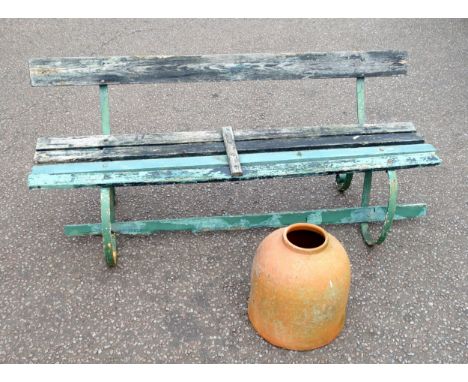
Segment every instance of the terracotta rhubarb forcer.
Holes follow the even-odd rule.
[[[320,227],[310,224],[300,223],[276,230],[266,237],[259,246],[253,262],[251,277],[251,288],[248,309],[249,320],[261,336],[274,345],[293,350],[310,350],[327,344],[337,337],[344,325],[351,276],[349,259],[345,250],[337,239]]]

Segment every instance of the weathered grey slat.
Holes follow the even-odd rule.
[[[232,127],[228,126],[222,128],[222,134],[227,156],[228,158],[230,171],[232,176],[242,176],[243,173],[239,158],[238,151],[237,153],[236,145],[233,132]]]
[[[407,53],[402,51],[386,51],[350,52],[337,52],[283,53],[277,54],[263,53],[177,56],[125,56],[101,57],[34,58],[29,61],[31,82],[33,86],[74,85],[119,84],[213,81],[266,80],[289,80],[311,78],[327,78],[387,76],[406,74],[407,68]]]
[[[52,163],[83,162],[158,158],[162,158],[207,155],[216,155],[225,154],[225,145],[221,142],[204,142],[198,143],[166,145],[132,146],[96,148],[49,150],[36,151],[35,159],[37,164]],[[238,153],[285,151],[307,149],[320,149],[343,148],[409,144],[423,143],[424,139],[416,133],[394,133],[390,134],[356,135],[350,136],[328,136],[308,138],[296,138],[238,141],[236,145]]]
[[[97,148],[127,146],[140,146],[209,142],[223,142],[222,134],[218,131],[197,131],[195,132],[184,132],[141,134],[103,135],[60,137],[40,137],[37,142],[36,150],[46,150],[80,148]],[[324,136],[349,135],[359,135],[416,132],[413,122],[394,122],[392,123],[366,124],[362,127],[356,124],[348,125],[293,127],[247,130],[235,130],[234,135],[235,141],[265,139],[290,138],[308,138]]]

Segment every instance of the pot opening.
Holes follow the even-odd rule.
[[[286,233],[286,237],[289,242],[295,246],[300,248],[307,249],[313,249],[319,247],[324,244],[325,240],[325,236],[320,232],[312,230],[301,228],[303,229],[292,230]]]

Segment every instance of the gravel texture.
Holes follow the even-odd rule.
[[[468,21],[462,20],[4,20],[0,20],[0,78],[2,93],[0,105],[0,233],[0,362],[127,362],[366,363],[467,363],[468,147],[467,106],[468,98]],[[33,160],[35,141],[38,136],[95,134],[99,132],[98,90],[94,87],[30,87],[27,62],[30,57],[144,54],[183,54],[398,49],[410,51],[409,72],[407,77],[370,79],[367,86],[368,121],[413,121],[426,140],[437,147],[444,164],[434,168],[399,171],[400,202],[429,204],[427,218],[396,223],[385,244],[369,250],[363,243],[357,226],[330,226],[326,228],[346,246],[352,263],[352,285],[345,331],[330,345],[312,352],[293,352],[275,348],[256,335],[246,316],[250,266],[256,247],[270,229],[212,233],[169,233],[135,237],[119,237],[120,267],[109,271],[104,264],[99,237],[68,238],[63,235],[64,224],[94,222],[100,218],[97,189],[28,191],[26,179]],[[355,122],[354,80],[334,80],[180,84],[110,87],[112,132],[133,133],[211,129],[230,124],[234,129]],[[345,196],[335,191],[333,176],[220,184],[122,188],[117,190],[119,220],[307,209],[359,205],[362,178],[359,174]],[[386,180],[384,174],[377,174],[374,201],[385,202]]]

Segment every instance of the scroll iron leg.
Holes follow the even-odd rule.
[[[397,203],[397,197],[398,185],[396,173],[393,169],[388,171],[386,171],[389,182],[389,196],[386,215],[383,225],[378,238],[374,240],[369,231],[369,227],[368,223],[361,223],[361,232],[364,240],[367,245],[370,246],[383,243],[387,236],[391,228],[395,214]],[[372,184],[372,171],[366,171],[364,179],[361,207],[369,207],[371,186]]]

